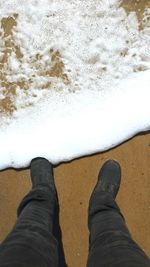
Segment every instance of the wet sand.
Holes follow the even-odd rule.
[[[62,164],[54,169],[55,178],[57,187],[60,205],[60,220],[63,237],[63,241],[67,263],[69,267],[79,267],[86,266],[86,261],[88,253],[88,240],[87,217],[87,211],[89,198],[95,184],[99,170],[105,160],[113,158],[120,162],[122,169],[122,182],[117,201],[126,219],[129,228],[134,238],[150,257],[150,242],[149,238],[150,234],[150,168],[149,160],[150,150],[150,133],[145,135],[140,135],[110,151],[89,157],[83,158],[66,164]],[[8,170],[0,173],[0,204],[0,221],[1,225],[0,232],[0,240],[2,241],[6,236],[12,227],[16,219],[16,209],[24,195],[29,191],[31,184],[30,185],[29,171],[20,171]]]
[[[149,20],[150,18],[146,18],[145,16],[145,12],[146,8],[150,8],[150,1],[148,0],[123,0],[121,3],[121,5],[125,10],[128,15],[131,13],[129,12],[135,12],[136,14],[139,26],[139,28],[141,31],[148,22],[149,24]]]
[[[149,241],[150,231],[150,170],[149,158],[150,152],[150,133],[140,135],[112,150],[107,152],[73,161],[73,162],[61,165],[55,168],[54,172],[57,186],[60,205],[60,219],[63,237],[63,241],[67,263],[69,267],[80,267],[85,266],[88,252],[88,240],[87,217],[87,211],[89,198],[95,184],[99,170],[105,160],[112,158],[117,159],[120,163],[122,167],[122,182],[120,191],[117,200],[125,217],[130,230],[134,238],[142,247],[150,257],[150,239]],[[0,173],[0,241],[3,240],[11,229],[16,219],[16,209],[24,195],[28,192],[31,186],[30,181],[29,170],[23,171],[8,170]],[[144,1],[136,1],[126,0],[121,4],[126,9],[127,14],[132,11],[136,11],[139,22],[139,27],[143,28],[143,16],[146,5],[150,7],[150,2],[146,0]],[[9,113],[15,109],[10,101],[9,91],[7,90],[7,97],[5,102],[0,108]],[[6,45],[5,61],[7,59],[7,43]],[[18,47],[15,48],[16,53],[19,53]],[[5,81],[4,77],[0,76],[1,80]],[[12,86],[11,84],[7,84],[7,88]],[[20,85],[24,90],[24,84]],[[1,61],[1,69],[3,63]],[[15,44],[11,43],[12,47]]]

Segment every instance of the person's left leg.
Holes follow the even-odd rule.
[[[31,177],[33,186],[31,191],[22,201],[18,209],[18,219],[11,233],[7,237],[0,247],[0,267],[19,267],[58,267],[58,249],[57,242],[53,234],[53,224],[55,212],[58,204],[57,197],[56,189],[55,188],[51,164],[45,159],[41,158],[36,158],[31,163]]]
[[[132,238],[127,226],[124,218],[115,200],[117,194],[120,186],[121,178],[121,169],[119,163],[113,160],[107,160],[104,164],[100,171],[98,178],[98,181],[91,196],[89,204],[89,209],[88,224],[90,232],[89,256],[88,259],[87,267],[150,267],[150,261],[147,256],[144,252]]]

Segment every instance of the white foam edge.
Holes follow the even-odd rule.
[[[9,167],[20,168],[29,166],[32,159],[39,156],[47,158],[51,163],[56,164],[83,156],[99,152],[105,151],[116,146],[140,132],[150,130],[150,71],[145,71],[131,76],[127,79],[122,81],[119,86],[107,91],[107,94],[104,94],[87,90],[73,94],[73,93],[61,95],[54,92],[51,95],[50,99],[37,105],[36,108],[31,108],[20,113],[19,117],[12,121],[10,125],[6,126],[1,126],[0,130],[0,169],[4,169]]]

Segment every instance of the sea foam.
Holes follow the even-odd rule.
[[[21,0],[7,1],[1,0],[0,7],[1,26],[0,45],[0,58],[6,57],[6,61],[1,66],[2,79],[0,97],[0,102],[7,97],[11,104],[11,115],[6,116],[7,110],[2,110],[0,125],[0,168],[15,167],[19,168],[28,166],[32,158],[39,156],[45,157],[55,164],[85,155],[106,150],[119,144],[141,131],[150,130],[150,110],[149,106],[150,92],[150,28],[147,24],[143,30],[139,31],[137,18],[134,12],[127,16],[124,9],[120,7],[120,1],[116,0],[110,1],[88,1],[74,0],[50,1],[46,0],[40,1],[35,0],[25,1]],[[7,18],[13,26],[11,32],[6,32],[3,26]],[[11,48],[10,52],[6,53],[6,47],[9,42]],[[4,84],[9,85],[9,93],[5,88]],[[11,91],[13,85],[15,93]]]

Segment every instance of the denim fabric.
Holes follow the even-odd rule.
[[[133,240],[118,206],[117,205],[110,193],[100,191],[96,189],[93,193],[90,200],[89,205],[89,216],[88,223],[90,234],[89,255],[88,260],[87,267],[150,267],[150,262],[148,258],[142,250]]]
[[[53,227],[53,220],[56,204],[57,206],[57,199],[53,191],[48,187],[40,187],[31,191],[23,200],[20,205],[18,209],[18,219],[11,233],[7,237],[0,247],[0,267],[58,267],[58,250],[57,241],[52,233]]]
[[[56,193],[51,188],[42,186],[34,189],[23,199],[18,209],[18,219],[12,231],[7,237],[0,247],[0,267],[62,267],[59,263],[58,244],[53,233],[54,223],[54,216],[58,203]],[[116,203],[110,194],[105,192],[101,192],[95,190],[90,200],[89,207],[89,217],[88,222],[90,234],[90,241],[88,262],[86,267],[150,267],[150,261],[142,250],[133,240],[129,232],[124,219]]]

